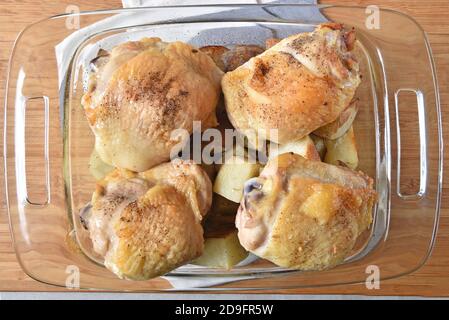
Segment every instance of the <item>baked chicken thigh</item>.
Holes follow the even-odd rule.
[[[217,125],[215,109],[221,94],[220,81],[223,73],[208,55],[182,42],[165,43],[158,38],[145,38],[139,41],[123,43],[112,49],[110,53],[102,51],[92,63],[94,72],[91,76],[87,93],[83,96],[82,103],[89,122],[96,138],[95,148],[101,158],[105,163],[118,167],[140,172],[169,160],[171,152],[175,153],[182,149],[183,136],[171,136],[174,129],[184,129],[192,134],[194,121],[200,121],[203,130]],[[173,150],[176,146],[180,150]]]
[[[162,275],[200,256],[203,251],[204,242],[201,221],[210,208],[212,200],[212,186],[207,174],[197,165],[191,162],[175,160],[155,167],[145,172],[136,173],[123,169],[115,170],[99,182],[92,198],[92,208],[90,214],[86,219],[86,225],[90,233],[94,251],[103,256],[105,266],[121,278],[136,280],[143,280]]]
[[[350,103],[360,82],[358,63],[351,52],[355,41],[354,31],[345,32],[341,24],[327,23],[318,26],[313,32],[297,34],[284,39],[231,72],[226,73],[222,80],[222,84],[228,116],[235,128],[243,131],[248,129],[257,130],[264,139],[283,144],[301,139],[316,129],[336,120],[339,115]],[[278,129],[278,134],[274,137],[268,135],[271,129]]]
[[[372,179],[362,173],[316,161],[306,159],[293,153],[285,153],[269,161],[258,178],[253,178],[246,183],[243,198],[236,219],[239,240],[243,247],[257,255],[283,267],[305,270],[319,270],[329,268],[342,262],[351,252],[359,235],[368,228],[372,220],[372,208],[376,198]]]

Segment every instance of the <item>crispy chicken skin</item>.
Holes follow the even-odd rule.
[[[172,131],[176,129],[185,129],[191,134],[193,130],[193,121],[201,121],[203,130],[217,125],[215,109],[221,94],[220,81],[223,74],[208,55],[182,42],[165,43],[158,38],[144,38],[139,41],[124,43],[113,48],[110,53],[102,51],[92,63],[94,71],[90,79],[88,92],[83,96],[82,103],[88,120],[96,138],[95,147],[102,160],[113,166],[141,172],[168,160],[173,147],[177,146],[181,149],[180,138],[171,136]]]
[[[307,160],[300,156],[292,153],[287,153],[270,160],[258,178],[251,179],[245,184],[244,196],[236,218],[239,239],[243,247],[257,255],[283,267],[305,270],[319,270],[332,267],[342,262],[351,252],[359,235],[368,228],[372,220],[372,207],[376,200],[372,179],[362,173],[316,161]]]
[[[358,64],[350,51],[355,40],[353,31],[345,32],[340,24],[321,24],[312,32],[294,35],[282,40],[264,52],[233,71],[226,73],[222,80],[222,87],[229,119],[236,128],[242,130],[249,129],[258,130],[264,138],[282,144],[298,140],[320,127],[335,120],[352,99],[360,81]],[[271,129],[277,129],[279,134],[275,138],[264,135]]]
[[[145,172],[136,173],[123,169],[117,169],[100,181],[92,198],[92,208],[87,224],[94,250],[104,257],[105,266],[121,278],[136,280],[143,280],[162,275],[200,256],[203,251],[204,242],[201,221],[210,208],[212,200],[212,185],[206,173],[197,165],[192,162],[175,160],[155,167]]]

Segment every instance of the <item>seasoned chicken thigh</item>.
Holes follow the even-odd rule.
[[[351,52],[355,39],[354,31],[345,32],[340,24],[329,23],[320,25],[312,32],[294,35],[280,41],[261,54],[252,58],[246,63],[231,72],[226,73],[222,80],[222,84],[228,116],[234,127],[243,131],[249,129],[257,130],[263,138],[281,144],[299,140],[313,131],[335,120],[351,101],[360,82],[358,63]],[[277,136],[268,136],[271,129],[278,129]]]
[[[174,160],[170,163],[165,163],[143,173],[136,173],[123,169],[115,170],[99,182],[92,198],[92,210],[86,222],[95,252],[103,256],[105,266],[121,278],[143,280],[161,275],[200,256],[203,251],[204,242],[201,221],[210,208],[212,200],[212,186],[207,174],[197,165],[191,162]]]
[[[184,137],[172,135],[174,129],[184,129],[192,134],[194,121],[200,121],[203,130],[217,125],[215,109],[220,96],[220,81],[223,74],[208,55],[182,42],[165,43],[158,38],[145,38],[139,41],[123,43],[112,49],[110,53],[102,51],[92,63],[94,71],[90,79],[88,92],[83,96],[82,103],[89,122],[96,138],[95,148],[102,160],[108,164],[118,167],[141,172],[170,159],[170,152],[174,154],[182,148]],[[176,146],[179,150],[173,150]]]
[[[241,243],[247,250],[280,266],[304,270],[319,270],[329,268],[342,262],[351,252],[359,235],[370,226],[372,219],[372,207],[376,200],[372,179],[362,173],[316,161],[306,159],[293,153],[287,153],[270,160],[258,178],[253,178],[246,183],[243,198],[236,219],[236,225],[239,231],[238,236]]]

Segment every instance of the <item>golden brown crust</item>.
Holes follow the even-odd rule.
[[[202,167],[193,163],[193,161],[184,161],[176,159],[170,162],[162,164],[137,175],[152,184],[165,184],[170,185],[176,188],[176,190],[184,195],[196,216],[199,221],[206,215],[211,206],[212,200],[212,184],[207,174]]]
[[[280,266],[305,270],[319,270],[332,267],[343,261],[350,253],[359,235],[368,228],[371,222],[370,210],[365,210],[366,202],[370,202],[370,194],[363,191],[322,184],[318,182],[299,179],[291,182],[291,191],[284,200],[284,205],[280,206],[281,213],[278,217],[272,230],[271,241],[265,250],[264,257]],[[300,195],[296,198],[293,193]]]
[[[182,42],[165,43],[156,38],[145,38],[140,41],[125,43],[113,49],[109,58],[109,62],[92,77],[92,91],[87,92],[83,99],[83,105],[90,124],[96,136],[96,149],[103,161],[112,165],[136,171],[143,171],[157,164],[169,160],[170,152],[180,141],[170,136],[174,129],[184,129],[191,133],[193,129],[193,121],[201,121],[203,131],[211,126],[216,126],[215,109],[220,96],[220,81],[222,73],[209,56]]]
[[[212,185],[206,173],[197,165],[189,161],[176,161],[169,163],[165,163],[145,172],[137,173],[122,169],[115,170],[98,183],[98,187],[92,198],[92,211],[87,224],[94,249],[99,254],[105,257],[105,266],[122,278],[142,280],[161,275],[201,255],[203,248],[203,230],[200,222],[210,208],[212,199]]]
[[[326,28],[318,28],[315,32],[296,35],[283,40],[262,54],[253,58],[244,65],[231,72],[226,73],[222,80],[222,85],[227,111],[232,124],[238,129],[242,130],[251,129],[265,131],[272,129],[278,129],[278,137],[270,140],[281,144],[298,140],[318,128],[330,122],[334,121],[351,100],[360,81],[358,71],[358,66],[345,48],[341,32]],[[351,70],[347,65],[346,60],[351,60]]]
[[[223,87],[228,115],[233,125],[237,128],[262,130],[279,129],[277,143],[285,143],[298,140],[308,134],[315,123],[325,123],[332,119],[337,111],[330,113],[326,110],[317,113],[317,106],[325,106],[334,104],[339,101],[338,90],[325,79],[317,78],[290,56],[281,52],[274,58],[270,60],[271,55],[266,59],[254,58],[254,70],[240,68],[232,73],[227,73],[223,79]]]
[[[106,265],[122,277],[135,280],[144,280],[165,274],[179,266],[200,256],[203,250],[203,231],[201,225],[186,202],[185,198],[172,187],[164,185],[157,185],[149,190],[145,195],[137,201],[131,203],[123,210],[121,215],[113,224],[113,229],[117,238],[113,243],[113,248],[109,251],[106,261]]]
[[[236,219],[241,244],[248,250],[263,258],[267,259],[280,266],[305,270],[319,270],[328,268],[340,263],[349,255],[359,235],[369,227],[372,219],[371,213],[376,197],[372,179],[363,174],[348,169],[332,166],[321,162],[307,160],[295,154],[284,154],[269,161],[259,178],[251,182],[258,188],[247,188]]]

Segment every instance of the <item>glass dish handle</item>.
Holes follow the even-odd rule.
[[[397,179],[396,181],[397,195],[404,200],[414,200],[422,198],[426,192],[428,170],[427,161],[428,154],[427,149],[427,137],[428,135],[426,121],[426,114],[424,94],[420,89],[402,88],[395,91],[395,113],[396,123],[397,145]],[[399,108],[400,96],[401,93],[406,93],[416,95],[416,100],[418,120],[419,146],[419,164],[420,162],[418,191],[406,194],[401,191],[401,137],[400,112]]]
[[[19,203],[40,207],[47,206],[50,202],[50,178],[49,155],[49,98],[46,96],[37,96],[35,97],[22,97],[22,103],[17,103],[16,107],[16,111],[14,137],[15,142],[14,146],[15,150],[15,164],[17,184],[17,195]],[[37,104],[39,109],[35,111],[44,111],[44,139],[43,144],[44,166],[45,173],[44,178],[44,192],[43,196],[36,200],[30,198],[28,190],[27,176],[26,151],[27,147],[26,140],[26,114],[31,105],[35,106]],[[38,110],[42,107],[41,104],[43,105],[43,110]],[[33,168],[34,171],[39,168]]]

